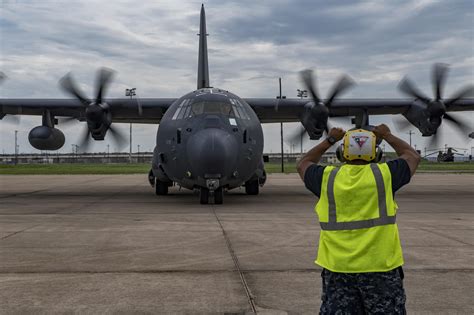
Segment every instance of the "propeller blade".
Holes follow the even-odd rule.
[[[121,148],[127,143],[127,140],[123,133],[118,130],[111,125],[110,125],[108,130],[116,144]]]
[[[451,104],[452,105],[458,101],[459,99],[470,96],[474,94],[474,85],[468,85],[456,92],[445,104],[448,108]]]
[[[321,102],[321,101],[318,95],[317,90],[315,83],[315,81],[313,78],[313,71],[309,69],[300,72],[301,77],[303,81],[310,93],[316,105],[317,104]]]
[[[19,125],[21,122],[21,116],[11,115],[6,115],[2,120],[2,121],[16,125]]]
[[[395,116],[391,118],[394,124],[399,131],[404,131],[408,129],[412,126],[410,122],[405,118],[403,117]]]
[[[59,83],[62,89],[66,92],[72,95],[81,101],[82,104],[86,107],[89,105],[90,101],[84,97],[81,91],[80,90],[72,77],[71,73],[67,73],[64,77],[60,79]]]
[[[144,115],[143,114],[143,109],[140,101],[138,97],[135,99],[137,100],[138,114],[140,116]]]
[[[101,105],[102,101],[102,97],[109,84],[110,81],[114,74],[114,70],[106,68],[101,68],[98,73],[97,78],[96,84],[97,90],[96,103]]]
[[[79,148],[80,148],[82,152],[86,152],[88,147],[89,147],[90,141],[91,143],[90,131],[87,125],[85,129],[84,127],[84,131],[82,135],[81,139],[79,143]]]
[[[427,148],[429,149],[435,147],[433,148],[437,148],[439,143],[440,136],[441,130],[441,128],[438,128],[437,133],[431,136],[428,143]]]
[[[299,125],[297,129],[287,138],[285,142],[288,143],[296,143],[300,144],[302,139],[304,140],[306,131],[303,125]]]
[[[6,74],[0,71],[0,83],[6,79],[7,79],[7,76],[5,75]]]
[[[331,130],[332,126],[329,121],[329,119],[326,124],[325,129],[326,135],[328,135],[330,130]]]
[[[449,65],[447,64],[441,63],[437,63],[433,66],[432,75],[432,82],[433,90],[435,97],[436,101],[438,101],[442,99],[443,89],[445,84],[447,72],[449,71]]]
[[[418,90],[413,82],[406,77],[404,77],[400,82],[398,86],[399,90],[403,93],[411,97],[413,97],[419,99],[425,103],[425,104],[429,104],[430,103],[430,99],[423,94]]]
[[[340,77],[338,81],[334,84],[332,89],[330,93],[329,94],[328,100],[325,105],[329,108],[334,99],[348,89],[355,85],[355,81],[347,75],[343,75],[345,76]]]
[[[452,123],[456,126],[463,135],[467,135],[471,129],[468,124],[446,113],[445,113],[443,118]]]

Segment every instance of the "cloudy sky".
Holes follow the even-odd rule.
[[[425,93],[431,96],[430,72],[433,62],[444,62],[452,65],[444,92],[447,97],[461,87],[474,82],[474,1],[420,1],[317,1],[313,0],[231,1],[203,1],[206,7],[211,85],[232,91],[242,97],[274,97],[278,92],[278,77],[283,77],[283,95],[296,98],[296,89],[303,88],[297,73],[304,68],[316,68],[320,93],[324,96],[340,74],[347,73],[359,84],[343,97],[377,98],[402,98],[396,87],[403,75],[409,75]],[[108,92],[107,97],[123,97],[126,87],[136,87],[140,97],[178,97],[194,89],[196,84],[199,17],[201,1],[158,1],[0,0],[0,68],[9,78],[1,85],[0,98],[56,98],[67,97],[58,88],[57,81],[71,70],[86,94],[92,96],[95,70],[102,66],[113,68],[118,72]],[[0,151],[13,152],[14,129],[19,130],[20,152],[34,152],[27,139],[29,129],[41,123],[41,117],[23,117],[19,126],[5,120],[0,123],[1,142]],[[153,125],[134,125],[133,150],[153,150],[157,126]],[[279,125],[264,125],[265,152],[279,152]],[[474,142],[462,137],[445,125],[441,143],[470,149]],[[78,143],[78,129],[84,127],[79,124],[62,128],[67,142],[60,152],[70,152],[72,143]],[[418,131],[414,129],[413,142],[421,149],[425,144]],[[372,118],[372,123],[392,123],[391,115]],[[94,143],[93,151],[105,151],[108,141]],[[465,112],[462,117],[473,124],[474,114]],[[290,133],[298,124],[285,124],[285,133]],[[401,138],[408,139],[408,134],[399,132]],[[305,149],[317,143],[307,141]],[[121,125],[121,129],[128,132],[128,125]],[[285,150],[292,150],[286,143]]]

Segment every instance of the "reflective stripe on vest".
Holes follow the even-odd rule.
[[[362,229],[391,224],[396,223],[396,216],[388,216],[387,212],[386,195],[383,177],[381,172],[376,163],[371,163],[370,166],[375,179],[378,195],[378,199],[379,217],[374,219],[345,222],[337,222],[336,208],[334,190],[335,178],[340,167],[334,168],[329,175],[327,186],[328,208],[329,211],[328,222],[320,222],[321,229],[326,230],[347,230]]]

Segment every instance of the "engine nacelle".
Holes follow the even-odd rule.
[[[305,111],[301,117],[301,122],[305,129],[308,133],[311,140],[316,140],[320,139],[322,135],[326,128],[329,114],[329,110],[323,104],[316,104],[315,106],[313,102],[310,102],[305,105]]]
[[[441,117],[433,117],[429,111],[428,111],[424,105],[416,103],[414,103],[410,108],[404,115],[408,121],[414,125],[422,134],[422,136],[430,136],[436,133],[437,130],[441,123]]]
[[[29,141],[31,145],[35,148],[39,150],[58,150],[64,145],[65,141],[65,137],[63,133],[58,129],[45,126],[37,126],[31,130],[28,136]]]

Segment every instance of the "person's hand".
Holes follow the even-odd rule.
[[[344,136],[345,132],[342,128],[331,128],[331,129],[328,134],[329,137],[334,137],[336,140],[337,141],[341,140]]]
[[[383,124],[380,124],[382,125],[375,126],[373,130],[372,131],[376,136],[377,138],[381,139],[385,139],[391,132],[387,125]]]

